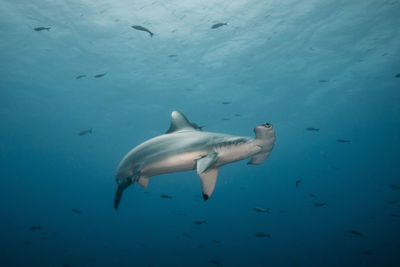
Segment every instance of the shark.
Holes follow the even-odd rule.
[[[199,176],[201,181],[203,199],[208,200],[213,193],[216,185],[219,169],[221,166],[248,158],[251,158],[248,164],[255,165],[262,164],[272,151],[276,138],[274,128],[271,123],[266,123],[259,125],[254,128],[255,137],[248,137],[202,131],[202,127],[188,120],[184,114],[176,110],[171,112],[171,120],[169,129],[163,134],[150,139],[138,145],[131,150],[123,157],[118,166],[116,172],[116,177],[117,187],[114,199],[114,209],[117,210],[119,206],[123,192],[129,186],[137,183],[145,189],[148,185],[150,177],[158,175],[176,172],[195,170]]]

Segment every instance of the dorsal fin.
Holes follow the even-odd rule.
[[[169,128],[166,133],[171,133],[179,131],[187,130],[192,131],[196,131],[197,129],[201,130],[203,128],[201,125],[201,127],[194,123],[191,123],[185,116],[185,115],[180,112],[175,110],[171,114],[171,123]]]

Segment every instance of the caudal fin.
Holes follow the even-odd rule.
[[[123,192],[131,183],[131,181],[129,180],[125,180],[125,181],[118,184],[114,200],[114,209],[117,210],[122,196]]]

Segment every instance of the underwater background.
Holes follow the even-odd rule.
[[[400,266],[400,0],[274,0],[204,1],[184,0],[119,1],[0,0],[0,266],[359,266]],[[117,212],[112,206],[116,187],[115,170],[122,157],[135,146],[167,131],[172,110],[181,110],[192,122],[206,126],[203,130],[252,137],[254,127],[267,121],[274,125],[277,139],[273,150],[263,165],[247,165],[248,159],[221,167],[215,191],[208,201],[202,200],[200,179],[195,171],[153,176],[146,190],[137,185],[127,188]],[[143,26],[154,34],[135,29],[132,25]]]

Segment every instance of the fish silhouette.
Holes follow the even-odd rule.
[[[223,26],[229,24],[227,23],[217,23],[213,25],[212,24],[211,29],[216,29]]]
[[[92,128],[88,129],[86,129],[79,132],[78,135],[78,136],[82,136],[90,133],[91,135],[92,133]]]
[[[131,27],[134,29],[141,31],[147,32],[150,34],[150,38],[151,37],[155,34],[153,33],[148,29],[142,26],[138,25],[132,25]]]
[[[358,236],[363,236],[363,233],[360,232],[352,229],[348,229],[350,230],[346,231],[350,234]]]

